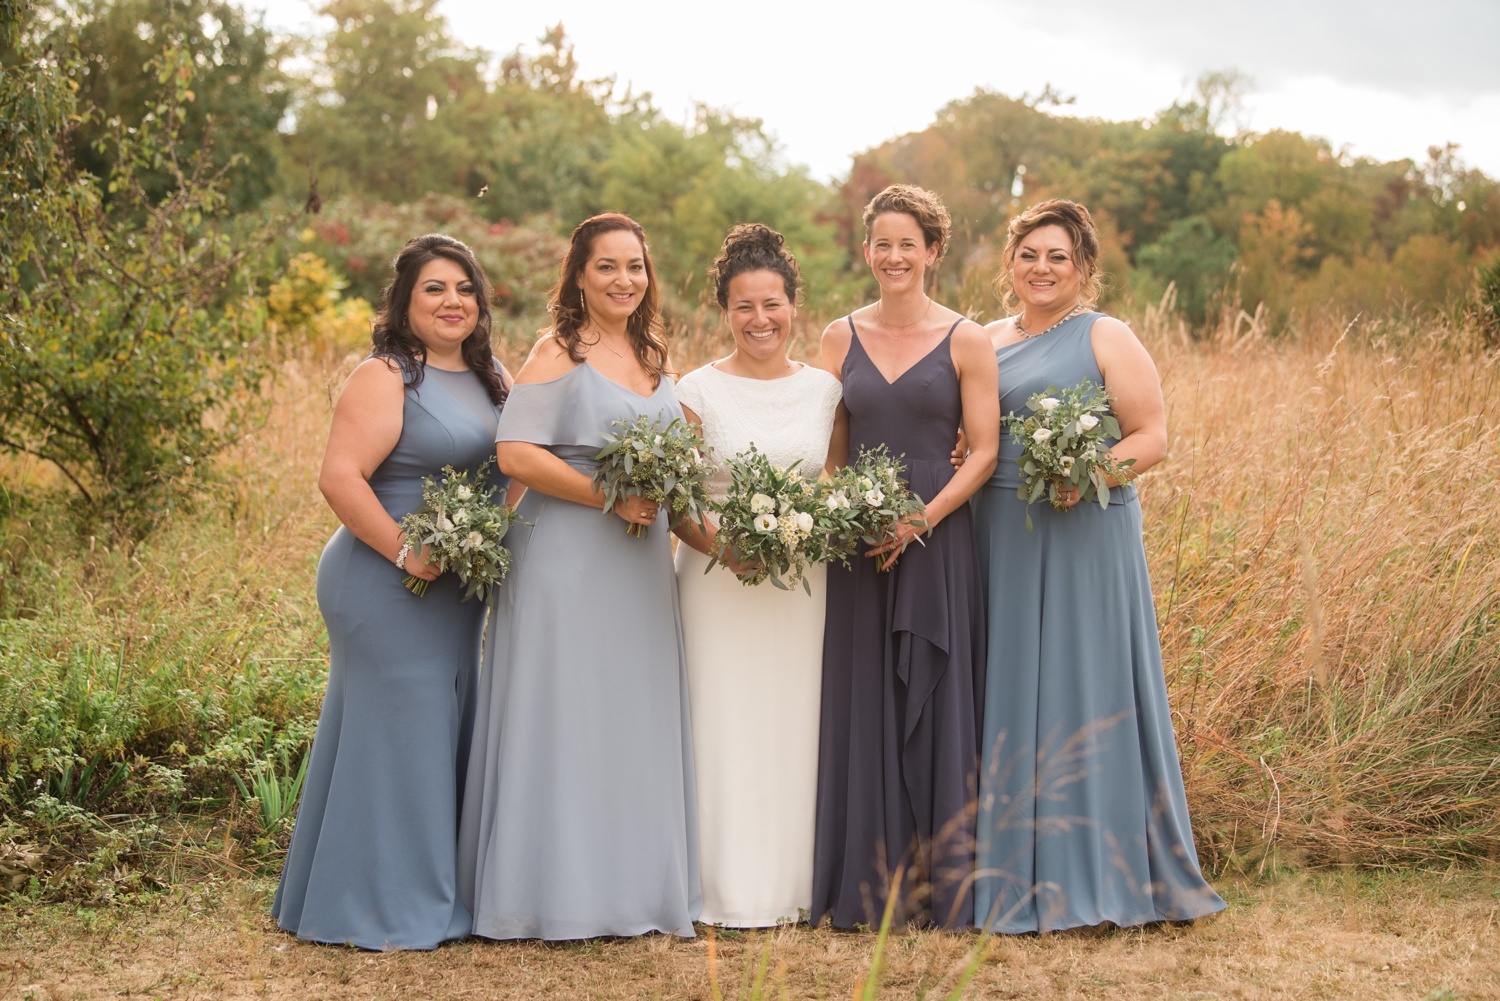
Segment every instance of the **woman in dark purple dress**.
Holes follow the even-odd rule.
[[[912,186],[894,185],[877,195],[865,209],[865,256],[881,288],[879,301],[829,325],[822,338],[823,365],[844,383],[830,458],[850,462],[863,448],[884,444],[907,465],[910,485],[925,501],[930,534],[918,542],[922,525],[902,525],[895,540],[878,548],[861,547],[849,570],[832,564],[828,574],[812,918],[845,928],[880,921],[895,871],[904,867],[895,919],[959,928],[973,924],[974,810],[984,698],[985,610],[968,499],[988,480],[997,460],[999,433],[996,363],[983,328],[926,296],[924,277],[947,249],[950,217],[934,194]],[[955,472],[949,457],[960,425],[968,429],[969,459]]]

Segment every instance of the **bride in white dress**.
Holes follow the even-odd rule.
[[[710,540],[690,525],[681,529],[676,558],[697,780],[703,922],[734,927],[763,927],[797,919],[811,904],[826,573],[824,566],[809,567],[810,596],[799,586],[785,592],[767,584],[746,587],[723,565],[706,572]],[[789,360],[786,353],[801,275],[780,234],[756,223],[731,230],[711,272],[736,343],[732,355],[684,375],[675,390],[688,420],[699,424],[720,465],[709,488],[722,501],[730,481],[724,461],[754,445],[774,462],[816,478],[825,465],[841,389],[838,380],[820,368]]]

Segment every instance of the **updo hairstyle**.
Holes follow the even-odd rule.
[[[421,271],[427,263],[440,258],[450,260],[463,268],[473,288],[477,306],[477,319],[474,329],[461,345],[461,355],[467,368],[478,377],[493,405],[502,406],[507,395],[493,354],[492,343],[491,285],[470,248],[460,241],[443,234],[431,233],[408,240],[392,262],[392,278],[382,290],[372,333],[372,354],[398,359],[406,387],[415,387],[424,380],[427,348],[410,327],[409,314],[411,299]]]
[[[921,227],[926,247],[937,245],[938,253],[934,266],[941,261],[949,246],[952,226],[950,215],[937,194],[914,185],[893,183],[868,202],[863,213],[865,239],[868,244],[873,220],[881,214],[894,212],[910,215]]]
[[[1086,206],[1069,200],[1055,199],[1033,205],[1010,221],[999,273],[995,280],[995,289],[1006,309],[1012,314],[1020,312],[1021,302],[1014,289],[1013,278],[1015,257],[1020,241],[1037,229],[1051,225],[1061,226],[1069,235],[1072,243],[1072,260],[1084,276],[1079,295],[1083,304],[1093,306],[1103,290],[1098,268],[1100,249],[1097,229]]]
[[[727,310],[730,282],[735,276],[756,271],[770,271],[781,278],[790,304],[795,305],[799,293],[803,285],[798,264],[793,254],[784,247],[785,240],[782,234],[762,224],[750,223],[735,226],[726,237],[719,255],[707,271],[714,283],[717,301],[721,308]]]

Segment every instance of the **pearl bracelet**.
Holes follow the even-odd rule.
[[[395,562],[398,569],[404,569],[404,565],[407,558],[411,553],[413,548],[410,543],[403,543]]]

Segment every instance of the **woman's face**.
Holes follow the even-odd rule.
[[[422,266],[408,306],[408,326],[431,353],[447,353],[460,345],[475,329],[479,313],[475,286],[463,266],[446,258],[435,258]]]
[[[1072,308],[1079,300],[1085,276],[1074,261],[1072,238],[1063,227],[1054,224],[1039,227],[1021,240],[1017,247],[1013,265],[1013,288],[1025,308],[1044,312],[1063,307]]]
[[[640,305],[649,287],[643,244],[631,231],[620,230],[603,233],[593,240],[588,261],[579,280],[586,309],[591,318],[608,323],[623,323]]]
[[[864,245],[865,257],[884,293],[898,294],[922,287],[925,270],[936,261],[939,249],[937,245],[927,245],[922,229],[914,217],[904,212],[884,212],[872,219],[869,236]]]
[[[784,281],[780,275],[768,270],[756,270],[735,275],[729,282],[727,315],[738,351],[758,361],[785,358],[787,341],[796,312],[794,304],[787,295]]]

